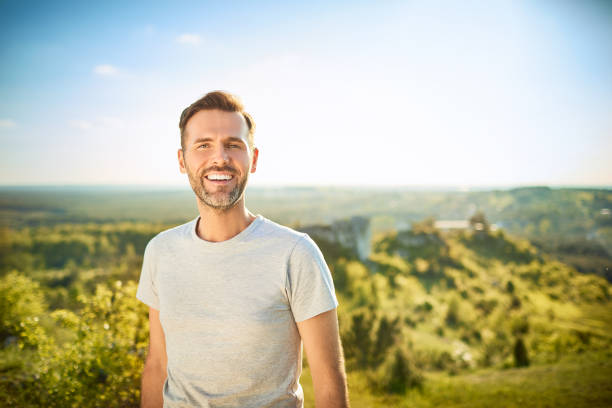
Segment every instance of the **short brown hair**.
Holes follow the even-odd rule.
[[[254,139],[255,124],[252,118],[248,113],[244,111],[244,106],[238,97],[227,92],[223,91],[213,91],[208,93],[193,103],[188,107],[184,109],[180,117],[179,124],[181,139],[181,146],[184,151],[185,145],[184,146],[185,137],[185,128],[190,118],[199,111],[206,110],[219,110],[229,112],[239,112],[244,118],[248,127],[248,133],[247,138],[250,149],[253,147]]]

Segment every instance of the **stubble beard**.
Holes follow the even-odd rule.
[[[212,168],[204,169],[197,174],[193,174],[187,166],[186,168],[190,184],[198,200],[204,205],[221,212],[226,211],[234,207],[243,195],[248,179],[248,174],[241,179],[237,179],[235,187],[230,192],[222,191],[209,191],[206,187],[204,174]],[[234,168],[226,167],[224,168],[215,168],[216,171],[229,171],[234,177],[238,176]]]

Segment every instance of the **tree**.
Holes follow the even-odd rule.
[[[490,225],[484,213],[480,210],[470,217],[469,222],[470,226],[475,232],[480,233],[488,234],[490,230]]]
[[[380,368],[373,374],[369,374],[369,380],[373,387],[387,393],[404,394],[408,389],[415,388],[421,388],[424,380],[423,376],[415,366],[409,354],[397,346],[388,356]]]
[[[411,228],[414,234],[438,235],[441,233],[435,226],[435,218],[431,217],[428,217],[421,221],[412,223]]]
[[[399,317],[397,317],[393,320],[388,319],[385,315],[379,321],[378,329],[376,331],[375,341],[373,345],[372,356],[373,356],[374,364],[377,365],[383,361],[388,349],[395,344],[400,331],[399,322]]]
[[[449,301],[447,312],[445,317],[445,321],[448,326],[453,327],[457,326],[460,322],[459,309],[459,303],[458,298],[454,297]]]
[[[529,366],[530,362],[528,356],[527,350],[523,340],[521,337],[518,337],[515,342],[513,351],[514,357],[515,367],[524,367]]]
[[[346,353],[347,359],[354,359],[359,368],[367,368],[371,355],[370,355],[373,343],[371,335],[374,324],[375,318],[371,313],[365,312],[360,312],[352,316],[351,330],[343,340],[344,348]]]

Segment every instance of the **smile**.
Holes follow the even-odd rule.
[[[233,176],[229,174],[213,173],[212,173],[205,176],[208,180],[215,181],[227,181],[232,179],[234,177]]]

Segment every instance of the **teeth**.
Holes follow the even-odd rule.
[[[231,175],[223,174],[210,174],[206,177],[210,180],[229,180],[233,177]]]

